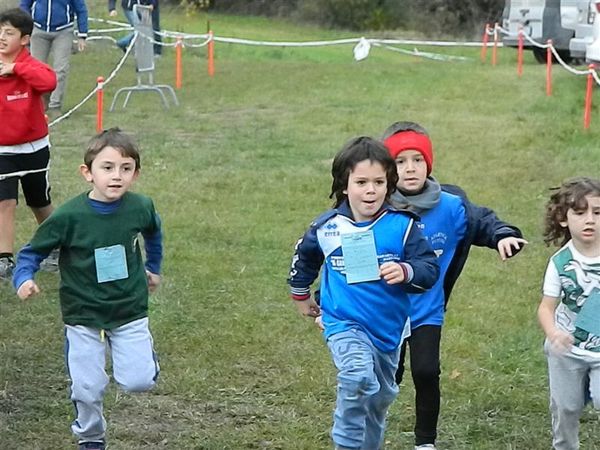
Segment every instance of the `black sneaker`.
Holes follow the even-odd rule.
[[[10,257],[6,256],[1,258],[0,259],[0,280],[11,281],[15,265],[14,260]]]
[[[103,441],[88,441],[86,442],[80,442],[78,445],[78,450],[105,450],[105,442]]]

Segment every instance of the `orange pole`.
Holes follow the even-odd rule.
[[[175,78],[176,80],[175,85],[176,89],[181,89],[182,85],[182,37],[177,37],[175,49],[176,49],[176,65],[175,70],[176,68]]]
[[[518,42],[517,65],[517,73],[520,78],[522,76],[523,68],[523,49],[524,45],[523,38],[523,29],[522,25],[519,26],[518,37]]]
[[[482,62],[485,63],[487,56],[487,50],[489,38],[489,24],[487,23],[485,24],[484,33],[482,39],[482,46],[481,53],[480,57]]]
[[[96,132],[99,133],[103,130],[103,89],[104,79],[101,75],[97,79],[97,97]]]
[[[213,34],[212,30],[209,30],[208,35],[209,33],[208,52],[208,75],[212,77],[213,75],[214,77],[214,45]]]
[[[495,23],[494,28],[494,41],[492,53],[492,66],[496,66],[497,60],[497,56],[498,36],[498,23]]]
[[[593,77],[592,73],[595,69],[594,63],[588,66],[589,70],[587,80],[586,95],[585,99],[584,116],[584,129],[588,130],[591,122],[591,108],[592,104],[593,82]]]
[[[547,39],[548,48],[547,46],[546,71],[546,95],[551,97],[552,93],[552,39]]]

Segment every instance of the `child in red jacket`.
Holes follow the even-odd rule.
[[[48,130],[42,98],[43,94],[53,91],[56,86],[56,75],[49,66],[31,57],[27,48],[33,27],[33,21],[27,13],[19,9],[11,9],[0,13],[0,122],[2,126],[0,130],[0,280],[10,280],[14,266],[13,258],[15,231],[15,217],[18,194],[18,185],[20,181],[26,203],[31,209],[38,223],[46,219],[52,211],[48,173],[50,156]]]

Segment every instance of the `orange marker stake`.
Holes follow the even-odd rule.
[[[547,49],[546,68],[546,95],[551,97],[552,93],[552,40],[548,39],[547,43],[548,45]]]
[[[593,82],[594,82],[592,73],[595,69],[594,63],[588,66],[589,70],[587,79],[587,83],[585,100],[584,115],[584,130],[588,130],[591,122],[591,108],[592,104]]]
[[[97,79],[97,103],[96,132],[99,133],[103,130],[103,89],[104,79],[101,75]]]
[[[175,49],[176,53],[175,80],[176,78],[175,85],[176,89],[181,89],[182,85],[182,37],[177,37]]]
[[[214,46],[213,33],[211,30],[207,33],[209,34],[208,51],[208,75],[212,77],[213,75],[214,77]]]
[[[494,41],[492,53],[492,66],[496,66],[497,60],[497,56],[498,36],[498,23],[495,23],[494,28]]]
[[[523,29],[522,25],[520,25],[518,35],[518,42],[517,65],[517,73],[520,78],[522,76],[523,68],[523,50],[524,44],[523,39],[524,41],[523,34]]]
[[[487,23],[485,24],[484,33],[482,39],[482,47],[480,57],[482,62],[484,63],[486,62],[487,54],[487,50],[489,38],[489,24]]]

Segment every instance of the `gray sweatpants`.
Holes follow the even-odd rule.
[[[68,73],[70,68],[70,60],[74,36],[74,28],[70,27],[66,29],[54,32],[47,32],[35,27],[34,28],[31,37],[31,53],[33,57],[41,61],[48,63],[50,52],[52,52],[53,61],[52,65],[57,77],[57,88],[52,92],[48,106],[50,108],[56,108],[60,109],[62,107]]]
[[[591,398],[594,408],[600,410],[600,357],[578,355],[571,352],[563,354],[557,354],[550,349],[550,345],[546,340],[544,347],[548,363],[550,395],[550,407],[552,416],[553,446],[554,450],[579,450],[579,420],[587,399]]]
[[[112,357],[113,377],[123,390],[130,392],[140,392],[149,390],[154,386],[159,372],[159,367],[153,348],[153,342],[148,326],[148,318],[142,318],[111,330],[101,330],[89,327],[65,325],[65,355],[68,371],[71,381],[71,398],[76,410],[76,417],[71,426],[72,431],[78,438],[80,442],[100,440],[104,438],[106,430],[106,422],[103,415],[103,398],[109,379],[105,371],[107,350]]]

